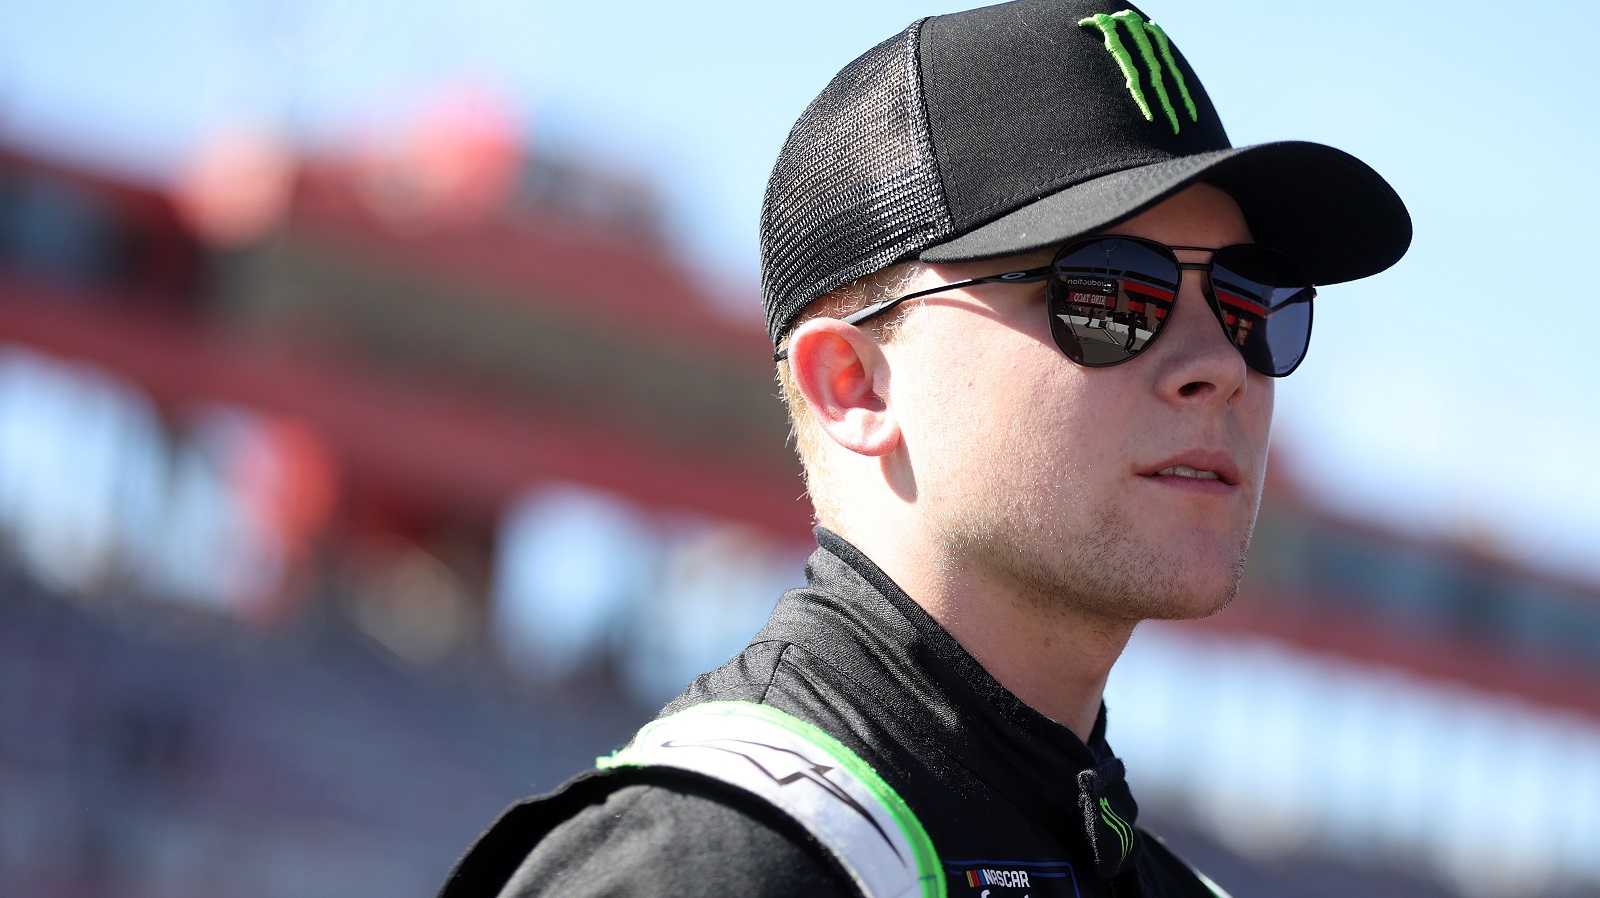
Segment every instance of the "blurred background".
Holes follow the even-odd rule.
[[[429,895],[480,828],[509,801],[553,786],[616,746],[690,678],[744,644],[784,588],[800,583],[809,521],[760,322],[755,226],[764,178],[791,121],[842,64],[920,15],[960,8],[950,3],[566,4],[496,0],[64,0],[0,4],[0,893],[71,897]],[[1599,305],[1588,294],[1600,186],[1593,167],[1600,108],[1583,39],[1600,25],[1600,7],[1571,0],[1516,13],[1488,3],[1150,3],[1146,7],[1199,70],[1236,143],[1312,138],[1354,152],[1386,175],[1410,204],[1418,233],[1410,255],[1386,275],[1324,290],[1311,359],[1280,387],[1273,469],[1242,598],[1210,621],[1142,627],[1108,688],[1112,742],[1127,759],[1146,823],[1240,897],[1282,895],[1571,896],[1600,894],[1600,433]]]

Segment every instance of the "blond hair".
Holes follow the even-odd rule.
[[[790,436],[802,466],[806,490],[812,502],[817,523],[838,530],[839,497],[835,495],[830,483],[825,450],[825,436],[793,378],[789,362],[786,358],[777,366],[777,377],[790,422]],[[812,319],[822,317],[841,318],[863,307],[904,294],[926,268],[921,262],[911,261],[887,267],[843,286],[815,300],[803,309],[789,326],[789,331]],[[862,326],[881,342],[891,342],[906,312],[914,303],[909,303],[890,314]]]

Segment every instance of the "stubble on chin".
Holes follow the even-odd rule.
[[[946,558],[962,558],[964,564],[976,566],[1010,586],[1015,598],[1043,617],[1094,617],[1124,621],[1193,619],[1209,616],[1226,607],[1238,593],[1251,535],[1247,530],[1229,559],[1216,559],[1210,572],[1187,571],[1180,559],[1136,540],[1127,521],[1105,512],[1088,525],[1068,533],[1049,528],[993,520],[974,519],[945,533]]]

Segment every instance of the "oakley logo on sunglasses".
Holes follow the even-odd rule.
[[[1172,52],[1169,40],[1159,25],[1152,21],[1146,21],[1130,8],[1113,14],[1101,13],[1079,20],[1079,26],[1095,26],[1103,33],[1106,49],[1113,57],[1125,78],[1127,87],[1147,122],[1156,120],[1141,86],[1141,77],[1133,56],[1120,38],[1119,23],[1126,24],[1135,50],[1149,73],[1152,87],[1174,134],[1180,132],[1180,119],[1167,90],[1163,73],[1172,81],[1180,95],[1190,122],[1198,122],[1198,114],[1183,75]]]

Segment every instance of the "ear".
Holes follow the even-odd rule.
[[[834,318],[816,317],[795,328],[787,346],[792,378],[822,430],[837,444],[859,455],[884,456],[900,444],[900,432],[888,401],[889,367],[878,343],[863,330]]]

